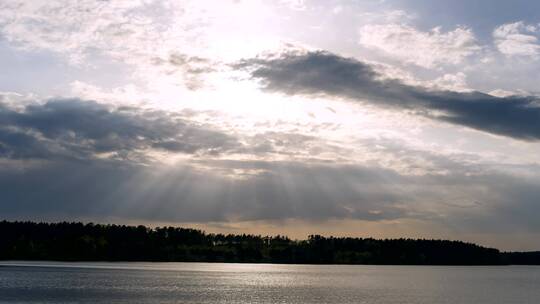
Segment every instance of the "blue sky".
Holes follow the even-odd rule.
[[[0,3],[0,204],[0,211],[7,219],[62,220],[182,225],[220,232],[282,234],[300,238],[310,234],[386,237],[418,237],[460,239],[505,249],[539,249],[540,227],[536,218],[540,193],[540,117],[538,81],[540,68],[540,4],[534,1],[310,1],[294,0],[272,1],[23,1],[11,0]]]

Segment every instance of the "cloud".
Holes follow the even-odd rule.
[[[537,96],[520,96],[498,97],[478,92],[459,92],[428,89],[405,84],[397,80],[384,79],[367,64],[352,58],[347,58],[323,51],[313,51],[311,52],[290,52],[267,57],[248,59],[236,64],[236,68],[249,70],[253,79],[260,80],[265,90],[293,95],[325,95],[341,97],[384,107],[406,110],[432,119],[460,125],[494,134],[502,135],[518,139],[535,141],[540,139],[540,109]]]
[[[536,25],[525,24],[522,20],[518,22],[505,24],[498,27],[493,31],[493,35],[497,49],[503,54],[507,56],[521,56],[537,58],[540,53],[540,44],[538,40],[540,33],[540,27]]]
[[[77,99],[53,99],[45,102],[23,105],[0,103],[0,190],[2,194],[0,212],[5,218],[51,220],[79,219],[94,220],[209,223],[235,223],[247,221],[265,221],[276,223],[289,219],[312,222],[322,222],[347,220],[386,224],[406,220],[420,221],[431,227],[467,227],[472,231],[492,232],[502,229],[540,231],[531,214],[537,214],[538,177],[534,168],[532,177],[506,175],[460,159],[455,160],[433,152],[414,150],[392,140],[363,142],[367,152],[374,154],[375,160],[355,163],[341,159],[315,159],[305,155],[297,159],[288,154],[297,151],[310,151],[320,146],[328,150],[321,138],[301,134],[272,132],[260,133],[239,139],[189,120],[189,115],[131,107],[115,107]],[[148,150],[166,151],[185,154],[186,158],[175,164],[144,161]],[[268,154],[285,155],[287,160],[263,159]],[[393,159],[392,164],[382,164]]]
[[[162,67],[165,74],[170,75],[176,74],[178,78],[182,78],[184,83],[188,89],[193,90],[201,89],[205,84],[201,76],[203,74],[208,74],[216,71],[215,66],[219,63],[215,62],[212,62],[208,59],[196,56],[190,56],[176,52],[174,52],[169,55],[168,61],[158,57],[154,58],[152,61],[154,65]]]
[[[109,66],[107,73],[118,73],[118,67],[136,70],[130,75],[116,75],[120,78],[128,76],[143,83],[154,83],[161,79],[176,86],[182,85],[191,90],[199,89],[204,83],[204,73],[211,70],[206,62],[190,60],[181,65],[175,64],[174,59],[180,55],[192,59],[198,57],[189,54],[199,54],[207,48],[201,49],[202,29],[206,26],[196,1],[184,1],[180,3],[173,1],[106,1],[82,0],[76,2],[59,0],[57,1],[12,1],[0,3],[0,35],[10,46],[37,54],[50,53],[59,55],[73,66],[90,70],[96,67]],[[213,61],[214,66],[219,64]]]
[[[17,108],[0,102],[0,157],[15,159],[37,158],[48,159],[61,157],[75,159],[84,159],[107,156],[112,157],[122,157],[135,156],[150,150],[161,150],[174,153],[201,154],[218,154],[241,146],[235,138],[217,130],[198,124],[175,113],[131,107],[112,107],[92,101],[76,99],[52,99],[42,104],[36,103]]]
[[[405,193],[382,181],[389,179],[393,180],[399,177],[391,171],[365,167],[344,167],[328,165],[306,165],[301,163],[279,162],[224,161],[205,163],[212,169],[201,171],[197,165],[175,166],[171,168],[131,165],[115,161],[96,159],[89,162],[57,162],[23,170],[0,168],[0,189],[3,203],[0,207],[0,212],[6,216],[24,216],[117,217],[127,219],[139,219],[159,221],[185,221],[194,222],[264,220],[281,220],[291,218],[314,220],[324,220],[332,218],[351,218],[367,220],[380,220],[402,217],[406,211],[396,204],[407,198]],[[239,180],[219,173],[225,170],[245,171],[256,170],[260,173]]]
[[[451,31],[446,32],[442,32],[440,28],[435,28],[427,32],[420,31],[411,26],[403,24],[368,24],[359,29],[360,38],[359,43],[363,46],[379,51],[383,51],[386,55],[403,62],[416,65],[427,68],[433,68],[441,65],[450,64],[459,64],[467,57],[472,55],[481,50],[471,29],[463,27],[459,27]]]
[[[118,162],[96,159],[89,163],[71,162],[59,162],[24,170],[0,169],[0,188],[5,203],[0,206],[0,211],[6,215],[43,215],[117,217],[128,219],[201,222],[216,221],[279,220],[290,219],[321,220],[349,218],[373,221],[410,217],[423,218],[432,216],[431,211],[419,212],[415,211],[418,200],[415,196],[421,188],[408,178],[389,170],[373,167],[345,165],[309,164],[294,162],[213,161],[169,168],[159,167],[148,168],[143,166],[122,164]],[[259,173],[243,179],[236,179],[219,173],[227,170],[255,170]],[[200,165],[210,166],[210,171],[197,169]]]
[[[149,23],[148,16],[141,12],[145,10],[155,11],[154,5],[144,5],[140,1],[126,2],[92,1],[81,1],[74,6],[68,1],[40,2],[29,2],[13,1],[1,5],[0,21],[3,35],[7,40],[26,50],[44,49],[67,54],[71,63],[82,63],[88,55],[98,50],[107,51],[116,51],[117,56],[125,57],[133,53],[134,42],[147,45],[147,41],[139,35],[146,25],[148,34],[158,30],[157,25]],[[119,50],[125,50],[124,54]]]
[[[302,11],[307,9],[306,1],[304,0],[280,0],[279,2],[280,4],[290,8],[291,9],[295,10]]]
[[[385,180],[403,180],[398,174],[390,169],[362,166],[342,166],[330,161],[324,162],[306,159],[328,148],[328,144],[313,136],[292,133],[266,132],[244,137],[242,145],[237,138],[190,120],[190,115],[133,107],[115,107],[81,99],[51,99],[41,103],[0,103],[0,191],[2,198],[0,213],[12,218],[120,218],[128,220],[211,222],[217,221],[274,220],[293,218],[312,220],[325,220],[331,218],[348,218],[375,221],[401,217],[407,211],[396,204],[406,197],[406,193],[397,189],[391,184],[385,184]],[[152,150],[186,154],[185,160],[171,166],[159,161],[147,161]],[[272,154],[283,155],[291,158],[300,157],[301,161],[262,161],[247,160]]]
[[[538,213],[538,182],[492,172],[475,175],[465,175],[448,167],[449,174],[416,176],[404,175],[391,170],[373,166],[277,161],[221,160],[203,160],[172,166],[146,166],[115,160],[94,159],[88,162],[55,161],[23,169],[6,166],[0,167],[0,190],[2,197],[0,212],[5,218],[58,219],[116,219],[158,222],[189,222],[193,223],[263,221],[278,222],[291,219],[309,221],[356,220],[382,223],[410,219],[421,221],[432,227],[443,227],[447,229],[465,229],[467,233],[480,232],[495,233],[499,231],[540,231],[540,227],[532,215]],[[246,172],[245,178],[239,178],[223,173],[228,172]]]

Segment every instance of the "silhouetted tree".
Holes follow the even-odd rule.
[[[540,252],[524,253],[501,253],[497,250],[459,241],[412,239],[390,239],[378,240],[370,238],[330,237],[312,235],[306,240],[292,240],[284,236],[277,236],[208,234],[200,230],[172,227],[160,227],[153,229],[142,226],[108,225],[60,222],[55,223],[13,222],[3,221],[0,224],[0,259],[83,261],[183,261],[277,263],[346,264],[366,264],[469,265],[526,264],[540,264]]]

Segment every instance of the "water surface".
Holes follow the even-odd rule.
[[[0,303],[246,303],[420,303],[424,304],[445,303],[493,304],[498,303],[540,303],[540,267],[518,266],[473,267],[413,266],[368,266],[237,264],[205,263],[68,263],[46,262],[0,262]]]

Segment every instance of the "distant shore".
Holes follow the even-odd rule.
[[[200,230],[172,227],[150,228],[143,226],[138,226],[87,224],[70,222],[52,223],[18,222],[1,221],[0,226],[0,260],[9,261],[42,261],[87,262],[91,261],[114,262],[211,262],[238,263],[303,264],[412,265],[540,265],[540,252],[501,252],[497,249],[483,247],[475,244],[458,241],[418,239],[386,239],[310,236],[304,240],[292,240],[285,236],[277,236],[208,234]]]

